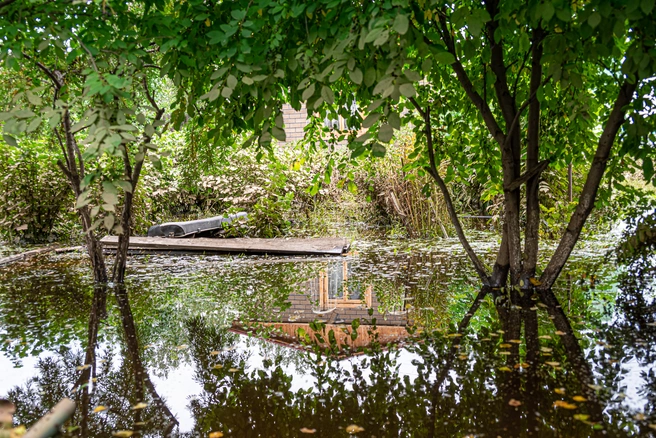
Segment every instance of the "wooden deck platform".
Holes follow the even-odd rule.
[[[348,240],[341,238],[317,238],[313,239],[289,238],[264,239],[260,238],[196,238],[188,239],[153,237],[130,237],[129,250],[153,252],[219,253],[264,254],[301,255],[340,255],[348,251],[349,245]],[[118,242],[118,236],[106,236],[100,241],[104,249],[116,249]]]

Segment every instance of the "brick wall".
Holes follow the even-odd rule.
[[[286,138],[286,142],[291,142],[299,140],[304,137],[304,128],[308,123],[307,110],[304,104],[302,105],[301,110],[297,111],[292,108],[290,104],[283,104],[283,119],[285,127]]]

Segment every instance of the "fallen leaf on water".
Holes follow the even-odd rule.
[[[130,437],[135,433],[131,430],[122,430],[120,431],[116,431],[112,433],[112,436],[120,438],[128,438]]]
[[[465,360],[469,357],[467,355],[463,354],[461,355],[459,355],[459,359],[461,360]]]
[[[463,335],[459,333],[453,333],[448,335],[445,337],[451,338],[456,337],[460,337]]]
[[[183,350],[188,348],[188,345],[184,344],[185,345],[180,345],[175,348],[178,350]]]
[[[523,362],[524,363],[519,363],[514,365],[514,368],[529,368],[530,366],[530,364]]]
[[[500,344],[499,347],[502,348],[510,348],[511,346],[511,344],[510,344],[502,343],[504,344]]]
[[[558,330],[558,331],[555,332],[556,335],[562,336],[566,335],[566,333]]]
[[[11,430],[11,435],[9,436],[15,437],[13,436],[19,437],[25,435],[27,432],[27,430],[25,426],[23,424],[12,429]]]
[[[96,407],[95,407],[93,411],[93,413],[96,413],[104,411],[107,409],[105,406],[100,405]]]
[[[656,424],[649,424],[648,426],[652,429],[656,430]]]
[[[515,399],[510,399],[510,401],[508,403],[510,406],[517,407],[523,404],[522,403],[522,402]]]
[[[509,367],[505,366],[499,368],[500,371],[510,372],[512,371]]]
[[[553,338],[549,335],[542,335],[538,337],[540,338],[538,339],[549,339],[549,340]]]
[[[219,364],[217,364],[212,367],[215,369],[219,369],[223,368],[223,365]]]
[[[86,364],[82,366],[78,366],[77,365],[76,370],[80,371],[85,370],[91,367],[91,365],[90,364]]]
[[[356,433],[363,432],[365,429],[362,427],[353,424],[346,427],[345,431],[350,434],[354,434]]]
[[[532,306],[534,307],[530,307],[529,310],[533,311],[537,311],[539,308],[536,306]]]
[[[220,353],[220,351],[211,351],[210,354],[211,355],[213,356],[221,354]]]
[[[220,438],[224,436],[225,435],[221,432],[215,431],[217,432],[212,432],[209,434],[209,438]]]
[[[597,385],[588,384],[587,386],[596,391],[601,390],[602,388],[601,386]]]
[[[556,393],[561,395],[565,394],[566,391],[565,388],[557,388],[553,391],[556,392]]]
[[[533,286],[538,286],[542,284],[539,280],[533,277],[531,277],[530,276],[529,281]]]
[[[236,372],[240,370],[236,368],[230,368],[228,371],[232,373],[235,373]]]
[[[573,400],[579,402],[584,402],[588,400],[585,397],[578,395],[572,397]]]
[[[544,363],[553,367],[557,367],[560,366],[560,362],[550,361]]]
[[[572,417],[575,419],[581,421],[587,421],[589,417],[589,415],[585,414],[576,414]]]
[[[552,352],[552,349],[548,347],[542,347],[539,349],[543,352]]]
[[[132,407],[133,410],[137,410],[146,408],[148,405],[147,403],[141,402],[139,403],[138,403]]]
[[[634,416],[634,418],[635,420],[640,421],[644,421],[646,418],[645,414],[639,413]]]
[[[480,340],[482,341],[480,342],[488,342],[492,340],[489,338],[484,338]]]
[[[656,322],[652,322],[650,323],[646,323],[647,326],[651,326],[656,327]]]
[[[304,427],[300,429],[301,434],[302,433],[309,434],[314,434],[316,431],[316,429],[311,429]]]
[[[559,400],[560,401],[555,401],[553,405],[554,407],[558,407],[566,409],[576,409],[577,407],[577,405],[563,401]]]
[[[502,351],[498,353],[501,355],[509,355],[512,353],[508,351]]]
[[[511,339],[513,340],[509,340],[508,342],[516,344],[521,344],[521,340],[517,339]]]

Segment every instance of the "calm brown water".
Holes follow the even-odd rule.
[[[656,433],[655,314],[653,264],[616,268],[604,242],[586,242],[574,255],[554,292],[562,307],[547,306],[536,299],[515,308],[480,292],[476,278],[455,241],[359,241],[349,257],[319,259],[209,256],[136,256],[131,259],[127,289],[93,289],[83,254],[53,255],[0,271],[0,397],[8,397],[17,404],[16,424],[30,425],[63,397],[75,399],[78,409],[61,434],[68,436],[221,436],[247,437],[348,436],[374,437],[649,436]],[[478,250],[491,252],[496,242],[483,240]]]

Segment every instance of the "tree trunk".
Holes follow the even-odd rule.
[[[579,238],[583,227],[594,206],[598,189],[607,166],[608,159],[618,131],[623,123],[626,111],[625,107],[632,101],[634,93],[637,87],[637,83],[632,84],[625,82],[621,87],[606,124],[598,142],[598,146],[582,191],[579,197],[579,202],[561,239],[559,244],[548,265],[541,277],[539,289],[545,291],[551,288],[562,270]]]

